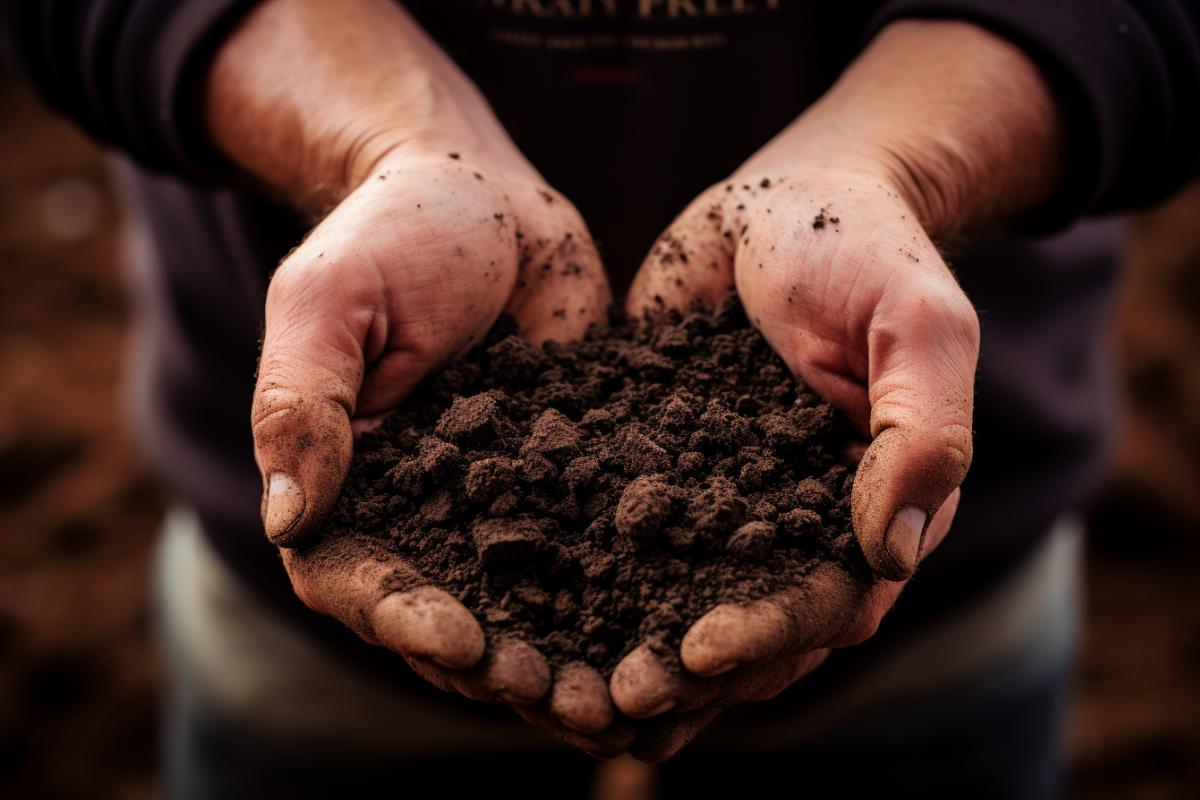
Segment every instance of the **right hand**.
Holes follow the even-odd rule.
[[[263,346],[252,417],[256,457],[264,482],[263,520],[269,539],[279,546],[296,594],[313,610],[335,617],[365,640],[397,651],[422,678],[476,699],[508,702],[534,721],[592,751],[611,749],[612,704],[600,675],[560,674],[556,686],[544,657],[523,641],[486,642],[480,624],[461,603],[367,536],[331,539],[318,530],[337,500],[351,457],[354,427],[395,407],[429,372],[478,343],[501,313],[514,315],[522,335],[535,342],[580,337],[590,324],[605,319],[611,296],[598,255],[579,213],[534,172],[462,153],[399,150],[387,155],[280,266],[269,285]]]
[[[398,4],[389,0],[263,0],[222,43],[208,73],[205,100],[209,133],[216,148],[251,179],[301,211],[333,210],[280,266],[268,288],[265,335],[253,409],[254,443],[264,485],[263,521],[268,535],[279,547],[296,592],[309,607],[340,620],[368,641],[389,647],[432,683],[478,699],[507,701],[529,719],[592,752],[614,752],[632,736],[612,725],[613,706],[605,683],[596,672],[565,669],[552,676],[544,657],[524,642],[486,641],[479,624],[461,603],[367,535],[321,537],[319,527],[337,499],[351,459],[353,432],[399,403],[428,373],[480,340],[503,311],[515,317],[521,334],[533,341],[574,338],[605,317],[611,296],[597,252],[578,212],[531,168],[471,82]]]

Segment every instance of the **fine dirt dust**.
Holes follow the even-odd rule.
[[[490,639],[514,634],[538,647],[553,666],[583,660],[608,675],[621,657],[646,640],[670,660],[688,626],[718,603],[749,601],[801,583],[818,563],[834,561],[859,581],[871,577],[851,530],[852,428],[795,378],[743,316],[739,300],[731,295],[717,312],[671,313],[648,324],[619,319],[607,328],[594,327],[583,342],[530,347],[502,322],[482,346],[435,377],[359,443],[351,471],[326,536],[374,535],[436,585],[450,590],[476,614]]]
[[[147,567],[163,503],[132,455],[117,398],[126,317],[117,262],[118,221],[99,149],[36,104],[28,92],[0,76],[0,359],[0,461],[7,484],[0,519],[0,797],[138,800],[158,797],[156,712],[161,685],[147,625]],[[1173,522],[1175,508],[1194,515],[1198,471],[1173,465],[1200,463],[1195,440],[1178,434],[1150,437],[1138,426],[1139,468],[1160,465],[1167,476],[1142,471],[1163,493],[1126,496],[1091,521],[1110,525],[1110,535],[1089,538],[1087,625],[1073,716],[1071,796],[1085,800],[1143,800],[1192,797],[1200,780],[1200,730],[1193,710],[1200,705],[1200,597],[1194,575],[1200,547],[1193,516]],[[1181,379],[1200,386],[1195,350],[1200,343],[1200,305],[1163,280],[1169,291],[1138,294],[1124,323],[1125,335],[1153,336]],[[1171,217],[1156,212],[1134,271],[1156,264],[1172,279],[1193,281],[1200,258],[1200,191],[1193,190],[1190,204]],[[90,227],[64,239],[47,219],[45,202],[64,181],[83,182],[98,193],[98,212]],[[1163,308],[1173,303],[1188,329],[1164,331]],[[1155,423],[1195,424],[1195,414],[1155,412]],[[630,797],[627,782],[598,789],[597,797]],[[1146,364],[1142,347],[1126,354],[1131,371]]]

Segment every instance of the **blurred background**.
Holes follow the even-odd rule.
[[[25,90],[0,77],[0,798],[155,798],[156,724],[159,673],[150,639],[148,568],[164,500],[138,463],[121,408],[121,363],[127,322],[119,270],[120,222],[101,152],[70,127],[41,109]],[[1200,590],[1196,589],[1200,534],[1200,185],[1129,223],[1128,276],[1114,342],[1122,360],[1128,407],[1122,444],[1107,484],[1092,507],[1088,567],[1087,626],[1071,740],[1073,796],[1100,800],[1200,797]]]

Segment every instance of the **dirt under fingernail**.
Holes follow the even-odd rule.
[[[533,347],[517,337],[512,321],[502,320],[481,346],[428,380],[374,431],[360,438],[344,491],[323,535],[351,539],[351,532],[368,535],[463,602],[479,619],[490,642],[515,635],[542,651],[552,668],[582,660],[608,677],[620,659],[646,640],[673,670],[680,641],[689,626],[717,604],[748,602],[803,583],[816,566],[832,561],[865,583],[871,574],[852,535],[849,497],[855,464],[847,459],[854,428],[792,376],[758,332],[748,325],[737,299],[731,296],[717,311],[661,312],[646,320],[615,318],[579,342]]]

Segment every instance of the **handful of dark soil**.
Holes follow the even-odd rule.
[[[362,438],[326,536],[355,531],[377,537],[435,584],[450,591],[478,616],[488,639],[515,633],[541,650],[553,667],[575,660],[587,661],[607,677],[621,658],[648,637],[673,654],[688,626],[718,603],[754,600],[799,582],[820,562],[833,561],[865,580],[870,572],[851,533],[849,497],[854,468],[845,455],[854,436],[848,424],[795,379],[731,298],[717,313],[669,314],[651,323],[622,320],[591,331],[585,341],[534,348],[514,335],[511,323],[500,322],[484,344],[431,379],[373,432]]]

